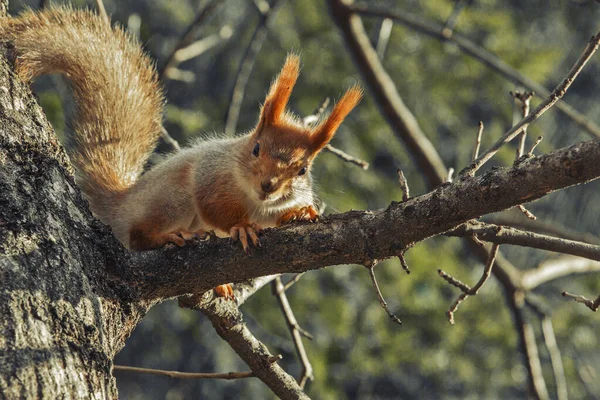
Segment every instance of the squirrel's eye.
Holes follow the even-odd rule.
[[[301,176],[305,174],[307,169],[305,168],[307,167],[303,167],[299,172],[298,175]]]
[[[258,141],[253,149],[252,154],[252,155],[256,157],[260,156],[259,155],[259,153],[260,147]]]

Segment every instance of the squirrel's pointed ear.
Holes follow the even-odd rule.
[[[312,151],[316,153],[321,150],[324,146],[328,144],[335,134],[337,129],[344,119],[363,97],[363,89],[358,85],[354,85],[353,87],[349,88],[339,101],[337,102],[328,118],[316,127],[312,133],[311,136]]]
[[[270,125],[276,125],[284,114],[289,99],[293,88],[299,75],[300,65],[300,60],[298,55],[291,53],[287,57],[281,71],[271,85],[264,104],[262,108],[259,123],[259,128]]]

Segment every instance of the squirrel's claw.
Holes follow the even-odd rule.
[[[208,235],[207,231],[202,230],[198,230],[193,232],[183,230],[181,231],[169,233],[167,237],[168,241],[175,244],[180,247],[184,247],[186,243],[191,242],[195,240],[201,240],[205,239]]]
[[[256,247],[261,247],[260,240],[258,235],[262,233],[262,228],[255,223],[239,223],[231,228],[229,233],[232,240],[241,242],[243,249],[246,254],[250,254],[249,247],[249,240]]]
[[[218,297],[222,297],[226,300],[235,300],[235,298],[233,290],[230,284],[224,284],[218,286],[214,288],[215,293]]]
[[[302,208],[293,209],[287,212],[280,216],[277,222],[277,226],[297,221],[307,221],[314,222],[319,219],[319,215],[316,209],[311,205],[310,206],[300,207]]]

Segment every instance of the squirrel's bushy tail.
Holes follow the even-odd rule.
[[[39,12],[28,11],[15,18],[4,18],[0,20],[0,40],[13,43],[17,56],[17,70],[22,79],[29,80],[41,75],[59,73],[66,75],[71,82],[74,102],[74,120],[70,122],[74,135],[74,146],[71,157],[78,171],[78,179],[82,189],[90,201],[92,209],[101,219],[105,219],[110,205],[133,184],[142,172],[148,157],[155,146],[160,133],[163,104],[163,98],[154,67],[135,39],[119,28],[111,28],[105,20],[89,11],[77,11],[67,7],[52,8]]]

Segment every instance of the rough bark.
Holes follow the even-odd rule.
[[[103,273],[123,254],[120,246],[108,230],[92,217],[73,180],[70,164],[51,127],[27,87],[16,76],[3,58],[0,62],[0,348],[0,398],[12,399],[23,398],[117,398],[116,385],[111,373],[113,355],[123,346],[124,338],[145,311],[143,307],[133,307],[125,300],[131,291]]]

